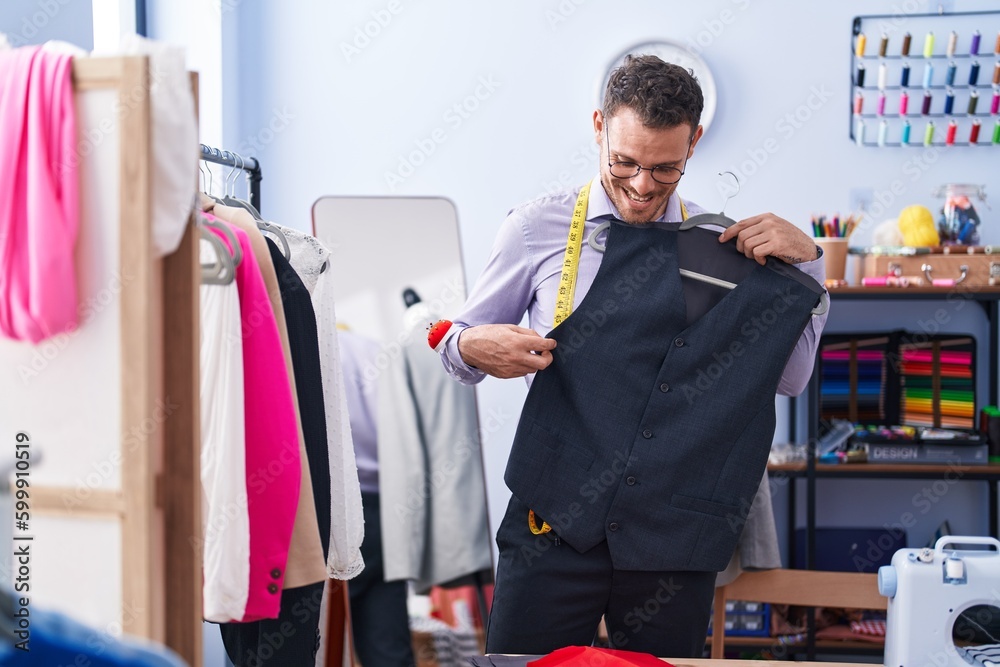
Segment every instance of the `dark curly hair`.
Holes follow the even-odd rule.
[[[645,126],[658,129],[686,124],[691,126],[693,135],[699,124],[704,102],[699,84],[691,71],[674,64],[668,63],[653,55],[630,55],[625,58],[623,64],[612,72],[606,88],[602,112],[605,117],[610,118],[623,107],[631,109],[638,115]]]

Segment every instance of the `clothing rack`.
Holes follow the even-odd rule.
[[[327,590],[327,605],[326,626],[320,628],[326,639],[326,665],[330,667],[342,667],[346,665],[353,665],[352,649],[350,645],[349,618],[349,598],[346,582],[330,578],[325,583]],[[250,204],[260,212],[260,186],[262,175],[259,161],[253,157],[247,158],[237,153],[200,144],[201,160],[203,161],[239,169],[247,173],[250,190]]]
[[[201,160],[213,163],[236,168],[245,171],[248,176],[250,192],[250,203],[259,211],[261,210],[260,197],[260,187],[262,176],[260,164],[256,158],[250,157],[245,157],[233,152],[200,144]]]

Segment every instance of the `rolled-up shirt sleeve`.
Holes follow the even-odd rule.
[[[488,262],[469,295],[460,313],[453,321],[440,354],[445,370],[455,379],[464,384],[476,384],[485,377],[485,373],[466,364],[459,353],[458,342],[465,329],[482,324],[518,324],[526,313],[534,292],[535,274],[525,237],[523,221],[518,213],[512,213],[505,220],[498,233]]]
[[[797,396],[806,388],[813,371],[817,349],[830,310],[821,315],[814,315],[806,326],[788,360],[777,389],[777,394],[785,396]],[[823,257],[815,260],[798,264],[798,268],[822,285],[825,278],[825,265]]]

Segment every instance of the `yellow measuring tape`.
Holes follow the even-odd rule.
[[[568,318],[572,312],[585,224],[591,184],[587,183],[581,190],[575,203],[569,230],[556,302],[553,327],[556,327]],[[533,510],[529,510],[528,517],[529,530],[536,536],[551,531],[551,526],[545,522],[539,527]],[[685,202],[681,198],[680,203],[682,221],[687,220],[688,214]]]
[[[554,327],[559,325],[571,314],[574,300],[576,280],[579,267],[579,258],[582,247],[583,236],[591,184],[587,183],[581,190],[575,204],[570,225],[568,237],[563,259],[563,264],[557,296],[554,318]]]
[[[572,312],[581,251],[590,189],[590,182],[581,189],[575,204],[563,259],[562,271],[557,296],[553,327],[557,326],[567,319]],[[683,222],[688,219],[688,213],[684,201],[680,198],[681,217]]]

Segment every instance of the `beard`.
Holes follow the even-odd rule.
[[[630,224],[645,224],[653,221],[662,216],[666,209],[669,198],[677,188],[676,184],[670,185],[659,185],[651,192],[640,198],[630,186],[628,181],[623,179],[616,179],[608,174],[601,173],[601,182],[609,198],[617,210],[620,220]]]

